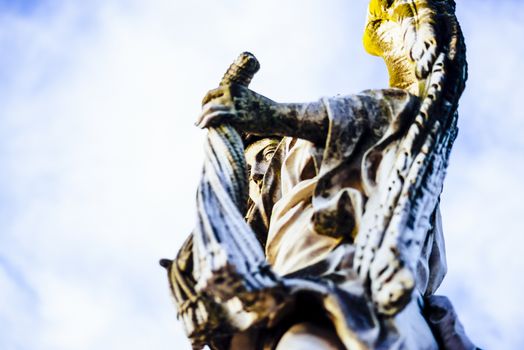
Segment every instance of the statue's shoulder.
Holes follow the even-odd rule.
[[[383,89],[367,89],[355,94],[343,95],[339,95],[332,97],[324,98],[323,100],[331,114],[338,113],[346,113],[350,110],[357,114],[362,112],[369,117],[375,118],[380,116],[385,117],[390,120],[395,118],[400,115],[409,114],[413,114],[419,110],[421,99],[417,96],[404,89],[396,88],[387,88]]]
[[[357,94],[357,96],[363,96],[370,97],[381,100],[392,100],[413,99],[417,99],[419,97],[409,92],[408,90],[399,88],[384,88],[382,89],[368,89],[364,90]]]

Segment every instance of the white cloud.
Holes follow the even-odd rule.
[[[194,223],[194,195],[199,177],[203,133],[192,127],[203,93],[217,84],[224,70],[241,50],[251,50],[263,64],[251,87],[278,101],[299,101],[386,85],[385,69],[379,60],[365,55],[360,43],[366,1],[355,2],[269,1],[186,2],[162,0],[148,2],[61,2],[39,5],[28,14],[4,13],[0,33],[0,49],[8,54],[0,58],[0,162],[0,233],[0,347],[8,349],[169,349],[186,344],[169,297],[166,278],[156,262],[161,257],[172,257]],[[494,2],[466,2],[457,4],[469,45],[471,76],[462,104],[461,134],[453,157],[443,200],[450,273],[444,289],[452,297],[471,335],[483,348],[498,348],[500,342],[513,349],[524,343],[519,334],[523,311],[519,304],[518,272],[522,270],[522,258],[515,258],[522,242],[515,218],[522,210],[520,199],[524,192],[521,180],[524,170],[516,161],[522,154],[522,125],[517,97],[523,94],[518,79],[523,46],[505,42],[523,35],[516,2],[504,2],[496,12]]]

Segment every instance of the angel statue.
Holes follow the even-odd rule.
[[[457,133],[457,105],[465,85],[467,70],[464,39],[455,15],[454,0],[370,0],[363,45],[369,53],[384,58],[390,77],[390,88],[322,99],[309,103],[278,103],[251,90],[247,86],[260,66],[252,54],[245,53],[230,67],[219,86],[206,95],[197,125],[208,130],[204,167],[197,195],[197,224],[174,260],[163,259],[180,319],[194,348],[229,349],[477,349],[466,335],[448,298],[433,295],[447,272],[439,202],[451,148]]]

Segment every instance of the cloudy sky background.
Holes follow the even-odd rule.
[[[265,0],[184,1],[174,0],[130,1],[0,0],[0,348],[8,350],[115,349],[189,349],[171,303],[166,277],[157,262],[160,257],[172,257],[194,224],[194,196],[201,166],[203,132],[193,127],[203,93],[216,86],[224,70],[242,50],[254,51],[263,65],[251,88],[278,101],[304,101],[388,85],[383,62],[365,54],[360,43],[367,1]],[[524,100],[524,40],[524,3],[517,0],[458,0],[458,15],[467,39],[470,79],[461,103],[460,135],[454,150],[442,200],[442,208],[448,253],[449,273],[440,292],[451,297],[473,341],[485,349],[524,349],[523,257],[524,175],[524,119],[521,104]]]

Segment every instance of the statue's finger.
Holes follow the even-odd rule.
[[[206,126],[200,126],[209,115],[219,111],[224,112],[228,111],[231,109],[229,107],[222,104],[212,103],[206,103],[208,104],[204,105],[203,109],[196,122],[195,123],[196,126],[204,128]]]
[[[203,106],[210,102],[211,100],[222,97],[224,94],[224,88],[222,87],[220,87],[209,91],[204,97],[201,104]]]
[[[406,266],[395,272],[395,274],[384,284],[379,288],[372,288],[372,298],[376,307],[378,312],[385,315],[394,315],[401,311],[411,300],[411,296],[415,285],[412,272]]]
[[[436,59],[437,55],[437,44],[435,38],[430,38],[423,43],[425,49],[424,50],[421,57],[417,60],[416,69],[416,74],[417,78],[421,79],[425,79],[429,74]]]
[[[368,249],[369,240],[365,238],[364,242],[357,242],[356,246],[356,250],[355,254],[354,263],[355,270],[361,279],[366,283],[369,278],[369,273],[370,265],[374,257],[368,253],[373,250]]]
[[[231,107],[224,104],[213,101],[204,105],[201,114],[201,116],[219,111],[228,111],[232,108]]]
[[[437,40],[432,31],[424,36],[420,38],[416,42],[412,48],[411,54],[411,58],[415,63],[415,71],[417,78],[424,79],[428,76],[431,71],[432,66],[437,56],[438,47]]]
[[[375,284],[379,288],[388,280],[395,274],[395,272],[401,268],[401,264],[399,262],[390,250],[385,249],[382,246],[376,255],[374,260],[370,267],[370,278]]]
[[[200,128],[206,128],[216,126],[229,120],[233,119],[236,113],[231,112],[229,108],[228,109],[215,111],[204,115],[202,117],[196,125]]]

